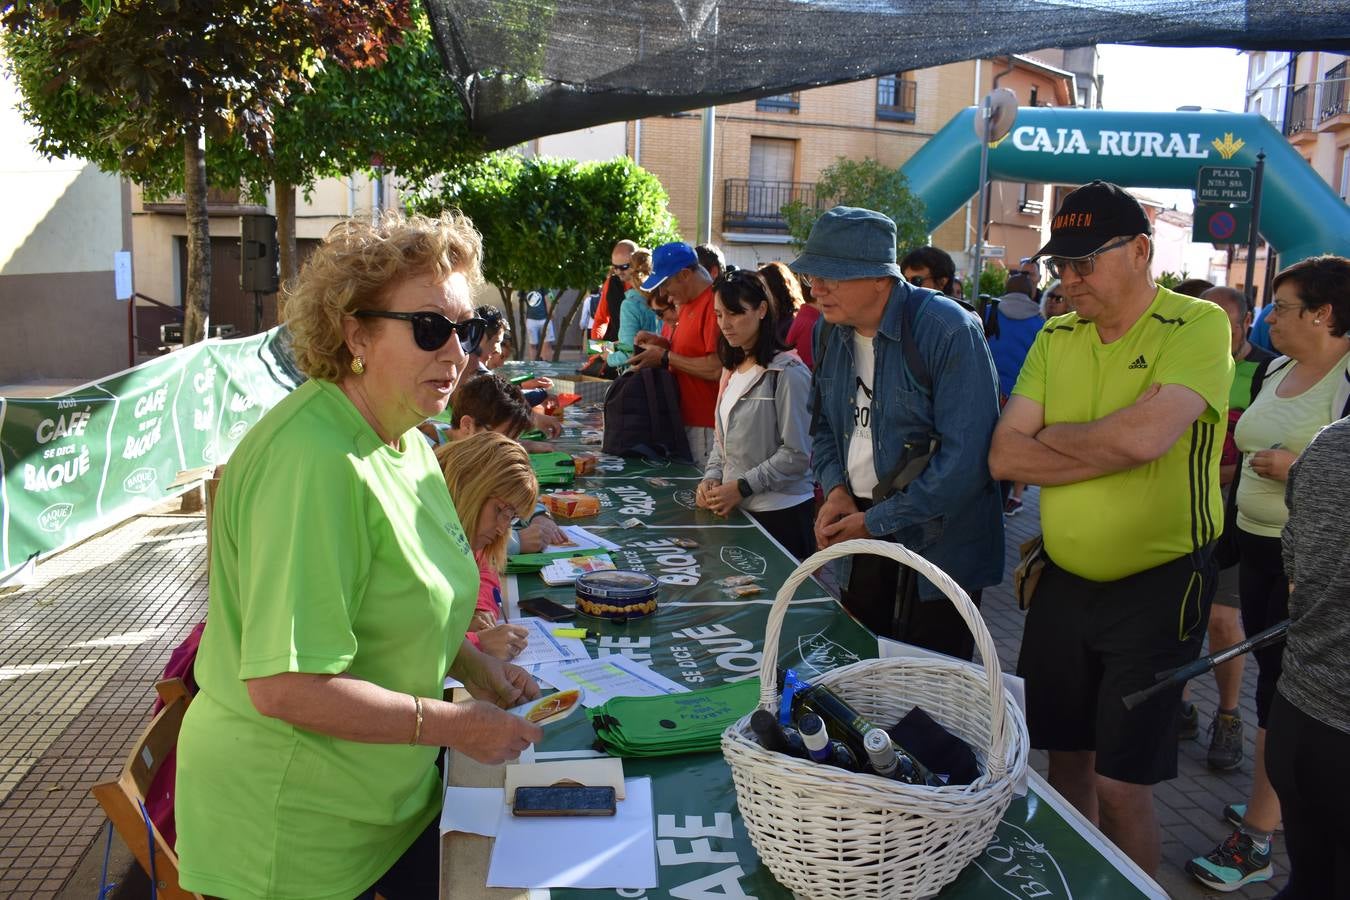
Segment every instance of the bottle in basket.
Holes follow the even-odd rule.
[[[775,716],[768,711],[760,709],[751,715],[750,725],[761,745],[770,751],[805,759],[810,758],[801,735],[795,728],[780,725]]]
[[[784,675],[783,700],[789,703],[792,712],[799,716],[808,712],[817,714],[824,722],[831,736],[845,744],[859,761],[870,759],[865,742],[865,735],[872,730],[880,730],[827,686],[810,684],[789,668]],[[902,761],[893,777],[906,783],[936,786],[942,784],[918,760],[902,748],[893,747]]]
[[[850,771],[859,771],[861,767],[855,754],[841,741],[830,739],[823,721],[820,716],[813,713],[806,713],[799,719],[799,731],[811,759],[815,761]]]
[[[921,763],[897,747],[889,735],[881,728],[873,728],[864,735],[864,744],[872,770],[878,775],[911,784],[937,786],[941,784]]]

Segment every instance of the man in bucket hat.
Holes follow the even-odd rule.
[[[871,210],[839,206],[825,213],[813,228],[801,255],[789,266],[809,284],[824,321],[817,326],[812,465],[826,497],[815,522],[816,538],[821,548],[856,537],[896,540],[943,568],[979,603],[980,589],[1000,582],[1003,570],[1002,506],[998,489],[987,468],[988,445],[998,416],[997,378],[980,324],[951,299],[905,282],[896,260],[896,227],[887,216]],[[953,606],[929,581],[878,556],[853,556],[842,597],[845,607],[874,632],[967,659],[973,654],[973,636]]]
[[[1038,253],[1077,312],[1051,318],[1035,339],[995,433],[989,464],[996,477],[1040,485],[1045,564],[1031,602],[1019,658],[1032,746],[1049,750],[1049,781],[1149,874],[1157,871],[1161,837],[1153,807],[1152,784],[1176,776],[1179,687],[1127,711],[1120,698],[1155,683],[1154,673],[1193,661],[1199,652],[1216,580],[1210,549],[1223,519],[1218,467],[1232,371],[1229,319],[1218,305],[1161,289],[1151,278],[1151,224],[1137,201],[1118,186],[1097,180],[1068,194],[1053,219],[1050,240]]]

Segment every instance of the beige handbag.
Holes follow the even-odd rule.
[[[1020,609],[1025,611],[1029,608],[1042,573],[1047,563],[1042,535],[1038,535],[1020,544],[1020,561],[1013,571],[1014,593]]]

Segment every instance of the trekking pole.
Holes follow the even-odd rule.
[[[1185,665],[1156,673],[1157,684],[1125,696],[1121,700],[1128,711],[1155,695],[1211,671],[1217,666],[1238,656],[1284,640],[1291,621],[1286,619],[1281,622],[1226,649],[1198,659]]]

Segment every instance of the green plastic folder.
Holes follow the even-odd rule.
[[[603,748],[613,757],[652,757],[719,750],[722,732],[757,706],[761,684],[757,677],[746,680],[691,692],[651,697],[617,697],[588,712]]]
[[[569,453],[555,451],[542,453],[533,453],[529,455],[531,466],[541,487],[572,484],[576,476],[575,463]]]
[[[563,558],[591,556],[610,552],[600,547],[594,548],[512,555],[508,557],[506,568],[506,574],[524,574],[535,573],[554,560]]]

